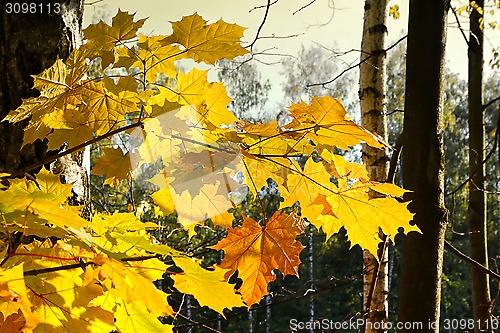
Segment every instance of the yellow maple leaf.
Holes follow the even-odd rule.
[[[221,83],[214,82],[205,90],[205,102],[202,108],[198,109],[199,118],[201,123],[209,123],[216,128],[218,128],[224,124],[228,125],[231,124],[237,120],[233,113],[228,110],[227,106],[232,100],[232,98],[228,97],[225,86]]]
[[[324,164],[320,162],[314,162],[312,158],[309,158],[306,162],[303,170],[297,162],[293,159],[290,168],[291,172],[288,173],[286,182],[282,192],[285,199],[281,204],[284,207],[289,207],[298,201],[301,203],[301,210],[302,216],[307,218],[311,221],[314,221],[317,217],[319,213],[315,207],[310,205],[319,195],[329,193],[332,188],[330,179],[330,175],[325,168]]]
[[[30,331],[35,328],[39,321],[36,315],[31,310],[32,305],[28,297],[28,290],[25,283],[23,272],[23,262],[9,269],[0,268],[0,312],[3,316],[3,323],[12,315],[22,314],[22,317],[16,319],[20,322],[22,331]],[[0,327],[2,327],[2,321],[0,321]]]
[[[245,176],[245,182],[252,192],[257,193],[265,186],[268,186],[267,180],[270,178],[274,179],[278,184],[282,184],[284,180],[281,176],[287,173],[283,170],[290,164],[287,158],[274,157],[264,158],[259,158],[245,152],[247,151],[242,151],[243,156],[242,161],[238,167]]]
[[[124,213],[116,212],[110,215],[99,213],[94,213],[92,217],[92,230],[98,234],[103,235],[107,232],[114,232],[125,233],[130,231],[149,230],[158,228],[158,225],[156,223],[148,222],[143,222],[138,219],[133,213]]]
[[[92,173],[97,175],[106,174],[106,178],[103,184],[108,184],[112,187],[118,186],[123,179],[128,179],[132,170],[130,158],[128,151],[125,155],[120,148],[115,149],[113,148],[102,148],[104,156],[97,159],[96,163],[92,169]]]
[[[68,70],[66,64],[58,58],[53,65],[38,75],[33,75],[34,81],[34,87],[40,91],[40,96],[23,99],[23,103],[17,109],[10,112],[3,120],[7,120],[12,123],[18,122],[32,116],[31,122],[38,122],[45,115],[49,114],[57,109],[62,110],[76,102],[75,96],[78,96],[78,89],[72,86],[67,83]],[[71,77],[70,81],[79,80],[75,76],[79,76],[83,74],[70,73]]]
[[[137,149],[138,156],[131,156],[134,161],[138,159],[139,165],[146,163],[156,163],[160,157],[165,165],[179,162],[182,143],[178,136],[179,131],[187,131],[188,127],[186,123],[174,116],[164,115],[162,116],[146,120],[142,129],[135,129],[131,134],[132,137],[144,140]]]
[[[229,24],[220,19],[218,22],[207,25],[206,21],[196,13],[192,15],[183,17],[180,21],[172,23],[173,34],[164,39],[162,43],[167,44],[177,43],[182,45],[185,49],[185,57],[191,58],[198,62],[204,62],[208,64],[213,64],[218,60],[225,58],[230,60],[249,52],[240,45],[240,40],[245,29],[235,24]]]
[[[298,267],[300,263],[299,255],[303,248],[302,244],[295,239],[297,235],[301,234],[307,225],[305,221],[294,213],[289,215],[277,211],[267,222],[264,226],[260,226],[255,220],[244,216],[243,226],[228,230],[228,236],[211,248],[218,250],[224,250],[225,256],[220,267],[229,270],[226,275],[227,280],[237,269],[239,278],[244,281],[239,291],[248,307],[258,302],[267,293],[267,285],[276,279],[276,275],[272,271],[278,268],[285,276],[289,274],[298,276]]]
[[[83,47],[89,51],[89,55],[94,57],[99,56],[101,60],[102,67],[105,68],[114,61],[115,57],[114,56],[113,50],[117,43],[131,39],[135,37],[139,28],[141,28],[146,19],[142,19],[138,21],[133,21],[134,15],[118,10],[118,13],[113,17],[111,26],[102,21],[88,26],[84,31],[84,35],[87,42]]]
[[[61,184],[58,176],[52,174],[47,171],[42,169],[38,176],[41,182],[39,185],[41,189],[32,180],[21,180],[13,181],[11,186],[5,191],[0,191],[0,212],[6,214],[18,211],[31,213],[53,225],[65,229],[70,226],[74,228],[79,229],[87,226],[89,223],[79,216],[79,207],[70,207],[64,204],[71,192],[72,184]]]
[[[84,106],[82,110],[88,119],[88,123],[97,134],[98,135],[104,135],[112,129],[124,124],[124,117],[126,113],[139,110],[134,101],[129,100],[126,96],[117,96],[107,89],[104,81],[98,82],[91,81],[83,86],[81,93]]]
[[[83,143],[93,138],[93,132],[92,127],[85,115],[78,109],[68,107],[64,110],[56,110],[48,115],[43,120],[44,124],[53,130],[51,133],[45,134],[49,141],[48,144],[48,148],[56,150],[60,148],[64,143],[68,143],[68,147],[73,147]]]
[[[93,253],[84,250],[59,241],[56,246],[52,247],[48,244],[35,241],[16,250],[17,255],[10,258],[4,264],[18,266],[24,264],[24,280],[28,289],[28,296],[32,310],[39,320],[36,331],[46,331],[50,328],[54,330],[77,332],[81,331],[105,333],[114,328],[112,314],[99,308],[88,306],[92,299],[102,294],[102,287],[93,280],[84,281],[82,271],[73,269],[57,269],[62,266],[75,263],[77,257],[83,259],[93,257]]]
[[[234,286],[226,282],[224,276],[227,270],[215,267],[210,270],[202,268],[199,263],[190,258],[184,257],[173,257],[174,263],[184,271],[181,273],[171,274],[170,276],[174,281],[174,287],[181,292],[186,294],[190,294],[194,296],[201,306],[207,306],[224,316],[223,310],[226,308],[230,309],[237,307],[244,306],[240,295],[234,293]]]
[[[366,130],[350,120],[342,104],[337,100],[329,96],[322,97],[313,97],[310,104],[303,102],[290,106],[291,116],[295,119],[283,127],[292,138],[298,134],[305,133],[299,139],[300,141],[311,140],[315,143],[318,150],[322,151],[325,149],[332,151],[335,147],[346,150],[351,146],[364,142],[373,147],[378,148],[390,147],[380,136]]]
[[[161,207],[165,214],[172,213],[171,209],[174,208],[178,215],[178,222],[182,224],[189,232],[191,236],[194,234],[194,228],[196,224],[201,223],[209,217],[215,224],[230,227],[234,216],[226,211],[233,206],[228,197],[223,195],[219,194],[219,189],[222,185],[218,182],[211,184],[200,184],[202,185],[198,194],[193,197],[188,189],[176,194],[170,186],[170,192],[165,191],[153,193],[151,196],[155,203]]]
[[[178,46],[170,45],[169,44],[165,45],[161,43],[165,37],[163,36],[152,36],[150,37],[140,34],[139,39],[137,44],[139,48],[137,52],[137,60],[127,67],[138,67],[141,71],[146,73],[146,79],[151,82],[155,82],[157,78],[158,73],[162,73],[169,77],[175,77],[177,73],[177,68],[175,65],[175,61],[180,59],[183,52]],[[120,51],[122,53],[128,51],[128,49]]]
[[[157,316],[149,312],[147,308],[141,302],[135,301],[130,303],[126,303],[119,299],[115,299],[115,304],[114,315],[116,320],[115,324],[121,333],[132,333],[155,332],[173,333],[173,325],[162,324],[157,317]]]
[[[369,179],[367,170],[365,165],[346,161],[344,157],[340,155],[331,152],[327,150],[322,150],[321,157],[325,163],[324,162],[325,167],[331,175],[337,178],[341,178],[358,179],[363,181]]]
[[[183,105],[193,105],[200,104],[204,99],[205,88],[209,86],[209,83],[207,79],[208,70],[201,70],[194,68],[186,74],[179,72],[177,79],[177,89],[175,90],[169,88],[159,87],[160,92],[164,92],[166,98],[172,102],[177,102]]]
[[[342,225],[346,230],[352,246],[359,245],[376,256],[378,245],[381,241],[378,235],[379,227],[392,241],[402,226],[405,233],[412,231],[419,231],[418,227],[409,224],[414,215],[407,210],[408,203],[401,203],[391,196],[380,198],[370,198],[369,193],[370,188],[377,191],[377,184],[373,182],[366,183],[357,182],[352,185],[339,181],[339,188],[333,191],[334,193],[319,197],[313,204],[320,204],[324,206],[323,214],[319,216],[312,223],[326,232],[328,237],[335,233]],[[379,190],[383,192],[395,193],[396,189],[389,187],[385,184],[381,184]]]
[[[133,265],[127,266],[122,263],[110,258],[101,255],[94,258],[93,262],[99,265],[98,269],[100,272],[101,276],[105,277],[102,283],[114,297],[120,297],[127,304],[131,304],[135,302],[141,302],[147,309],[150,313],[156,316],[165,315],[173,315],[174,312],[167,301],[167,294],[156,288],[150,279],[145,277],[141,271],[137,272],[136,269],[140,267],[140,262],[137,266]]]

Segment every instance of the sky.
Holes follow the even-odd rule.
[[[271,53],[286,55],[296,55],[302,45],[307,46],[315,43],[330,48],[334,46],[336,51],[360,50],[363,20],[363,0],[280,0],[270,8],[265,24],[260,32],[260,36],[272,36],[281,37],[297,35],[291,38],[272,38],[259,40],[255,46],[257,51],[267,50]],[[122,11],[136,12],[136,18],[149,17],[141,31],[145,34],[170,34],[170,22],[177,21],[183,17],[196,12],[211,23],[221,18],[228,23],[236,23],[247,28],[243,39],[247,44],[252,42],[263,19],[265,8],[255,8],[266,4],[267,0],[163,0],[104,0],[91,5],[86,5],[84,21],[84,25],[92,24],[92,17],[104,8],[112,17],[119,7]],[[466,78],[467,68],[467,60],[466,43],[458,28],[454,17],[450,14],[446,55],[448,68]],[[398,0],[390,0],[388,6],[399,5],[400,19],[388,18],[388,46],[406,34],[408,19],[408,1]],[[279,66],[261,65],[260,69],[264,77],[276,81],[280,81]],[[359,53],[354,51],[344,56],[345,66],[356,63]],[[259,56],[261,62],[274,63],[282,60],[284,56]],[[490,38],[491,44],[485,46],[485,55],[491,54],[490,49],[496,42],[500,42],[497,32]],[[280,89],[273,89],[270,99],[279,100]],[[468,26],[465,17],[461,27]]]

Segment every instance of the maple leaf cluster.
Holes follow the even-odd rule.
[[[310,222],[330,236],[344,226],[352,243],[375,253],[380,242],[379,229],[392,240],[402,226],[406,232],[419,229],[408,222],[413,218],[406,204],[396,201],[405,191],[394,184],[371,182],[363,165],[349,162],[334,152],[335,148],[346,150],[362,142],[382,150],[388,146],[380,137],[363,129],[350,119],[340,102],[330,97],[313,97],[311,103],[292,104],[289,108],[289,122],[281,127],[275,122],[256,124],[238,120],[226,107],[231,100],[221,82],[208,82],[207,71],[195,67],[186,71],[178,66],[186,58],[212,67],[220,58],[233,59],[249,52],[239,44],[245,28],[221,21],[209,24],[196,13],[172,24],[173,34],[166,36],[145,36],[138,33],[145,20],[134,20],[133,15],[119,11],[110,25],[100,22],[84,29],[86,44],[72,52],[67,61],[57,60],[52,67],[33,77],[40,96],[27,99],[3,120],[14,123],[30,118],[24,133],[24,144],[46,139],[50,149],[82,149],[95,141],[105,141],[119,133],[135,143],[129,148],[105,148],[91,172],[105,175],[105,184],[114,187],[140,173],[144,164],[162,164],[160,171],[149,180],[157,190],[150,196],[161,216],[177,212],[177,220],[193,236],[196,225],[208,219],[228,229],[227,237],[211,248],[224,251],[223,263],[210,269],[203,268],[197,260],[156,240],[148,231],[159,228],[155,223],[141,221],[132,213],[94,214],[90,222],[80,217],[82,207],[68,206],[67,199],[71,194],[72,184],[61,184],[59,177],[42,170],[34,179],[11,180],[9,188],[0,191],[1,232],[8,238],[0,257],[0,329],[28,332],[52,330],[102,332],[172,331],[172,326],[161,324],[157,317],[175,315],[164,293],[151,283],[169,274],[180,292],[193,295],[202,306],[207,306],[224,315],[223,309],[256,304],[267,292],[268,284],[277,278],[275,271],[298,276],[299,255],[303,247],[296,239]],[[234,215],[228,211],[239,204],[233,195],[244,186],[257,195],[269,178],[275,180],[284,199],[280,209],[300,204],[300,212],[277,211],[271,218],[260,221],[244,216],[242,226],[233,227]],[[96,60],[110,74],[90,79],[88,62]],[[226,281],[235,273],[242,282],[238,290]],[[172,264],[181,270],[171,271]]]

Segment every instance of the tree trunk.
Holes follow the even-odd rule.
[[[471,179],[469,186],[469,206],[468,210],[469,226],[470,257],[488,268],[486,208],[485,179],[485,166],[482,162],[485,157],[485,135],[483,101],[483,33],[480,22],[483,16],[475,8],[470,15],[470,35],[468,45],[468,68],[469,78],[468,82],[469,124],[469,175]],[[490,304],[490,291],[488,275],[477,267],[472,265],[471,272],[473,311],[475,324],[475,332],[493,332],[491,323]],[[476,5],[482,9],[484,4],[484,0],[477,0]]]
[[[10,111],[17,108],[21,103],[21,99],[35,96],[39,93],[32,88],[33,80],[30,75],[37,75],[52,65],[58,57],[65,60],[72,49],[81,44],[81,26],[83,14],[83,0],[47,1],[35,7],[37,13],[17,14],[7,12],[15,11],[17,7],[11,7],[6,0],[0,0],[0,72],[0,119],[4,118]],[[47,144],[38,140],[33,144],[26,145],[21,151],[23,139],[23,128],[27,125],[27,121],[14,124],[5,121],[0,123],[0,172],[13,172],[43,159],[47,153]],[[82,152],[60,160],[51,166],[55,171],[60,173],[66,183],[73,183],[73,190],[74,194],[70,201],[72,204],[83,205],[88,204],[88,170],[90,161],[87,155]],[[35,173],[39,170],[31,170]]]
[[[403,176],[404,187],[412,192],[406,197],[412,201],[408,208],[415,214],[414,221],[423,234],[409,233],[404,242],[398,320],[408,325],[422,325],[418,332],[438,332],[444,241],[446,225],[446,211],[444,203],[444,161],[443,138],[443,73],[446,36],[447,13],[449,6],[449,0],[410,0],[409,18],[404,125]],[[398,332],[416,332],[415,327],[406,327]]]
[[[386,23],[387,19],[387,0],[365,0],[363,34],[361,46],[360,85],[360,95],[362,119],[362,124],[366,129],[376,132],[387,141],[386,92],[386,60],[385,43],[387,31]],[[366,322],[365,332],[369,333],[378,332],[386,332],[385,325],[380,325],[388,321],[388,250],[379,252],[380,263],[369,251],[363,251],[363,310]],[[369,176],[373,180],[382,182],[386,181],[389,165],[388,150],[376,149],[363,144],[363,160],[367,167]]]

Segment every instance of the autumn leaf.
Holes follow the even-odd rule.
[[[244,306],[240,295],[234,293],[234,285],[228,284],[225,280],[224,276],[227,271],[217,267],[208,270],[201,267],[199,263],[190,258],[182,257],[173,257],[175,264],[183,270],[183,272],[169,275],[174,281],[174,287],[181,292],[186,294],[190,294],[194,296],[201,306],[207,306],[224,316],[223,310],[226,308],[230,309],[237,307]]]
[[[125,119],[125,114],[131,112],[139,110],[137,106],[129,97],[123,95],[117,96],[107,89],[105,85],[106,81],[102,81],[100,82],[90,82],[82,87],[82,99],[85,105],[82,110],[85,114],[94,131],[99,135],[105,134],[112,129],[121,125],[124,125]]]
[[[13,184],[5,191],[0,191],[0,213],[6,214],[18,212],[35,214],[40,218],[53,225],[64,229],[70,226],[74,228],[79,229],[87,226],[89,223],[79,216],[79,211],[77,207],[70,207],[64,204],[71,192],[72,184],[61,184],[58,176],[51,174],[47,171],[42,169],[38,176],[41,182],[37,186],[34,181],[28,180],[13,181]]]
[[[137,51],[137,57],[138,59],[130,64],[126,64],[128,68],[137,67],[142,71],[146,73],[146,79],[151,82],[155,82],[159,73],[162,73],[169,77],[175,77],[177,73],[177,68],[175,65],[175,61],[181,59],[183,51],[177,46],[167,44],[165,45],[161,42],[166,38],[163,36],[154,36],[150,37],[140,34],[137,45],[139,48]],[[119,58],[120,59],[129,59],[130,48],[123,48],[117,53],[126,55]],[[124,62],[119,60],[119,62],[114,66],[119,67]]]
[[[338,187],[332,184],[333,188],[328,194],[321,193],[310,205],[310,209],[315,209],[321,212],[316,218],[310,221],[318,228],[322,228],[328,238],[342,227],[346,229],[348,238],[351,242],[351,246],[359,245],[376,256],[378,245],[381,241],[378,235],[379,228],[393,241],[400,228],[404,228],[404,232],[419,231],[418,227],[409,223],[414,215],[407,210],[408,203],[401,203],[395,199],[405,193],[406,191],[393,184],[379,183],[365,180],[361,181],[355,181],[351,185],[348,177],[338,178]],[[344,161],[344,165],[340,162],[344,159],[337,159],[337,169],[342,173],[351,174],[350,166],[355,165]],[[370,191],[375,191],[385,195],[379,198],[374,198],[370,195]],[[358,166],[352,173],[359,172]]]
[[[123,12],[119,10],[117,14],[113,17],[111,26],[102,21],[88,26],[84,31],[84,35],[87,42],[84,46],[84,48],[89,50],[93,56],[99,56],[101,59],[101,64],[104,69],[115,60],[113,50],[117,43],[125,41],[136,37],[137,31],[144,24],[145,18],[138,21],[133,21],[134,15],[127,12]]]
[[[31,309],[32,305],[28,297],[28,290],[24,281],[23,268],[23,263],[22,263],[9,269],[0,268],[0,312],[7,321],[10,315],[18,317],[16,321],[20,324],[19,328],[26,331],[30,331],[34,329],[40,320],[33,313]]]
[[[301,202],[301,210],[302,216],[307,218],[311,221],[314,221],[318,216],[309,210],[312,208],[308,205],[315,200],[319,194],[329,193],[332,188],[333,183],[330,180],[331,175],[326,170],[324,165],[320,162],[314,162],[312,158],[309,158],[305,163],[303,171],[298,162],[292,160],[290,167],[290,171],[287,175],[286,182],[283,187],[283,196],[285,199],[280,206],[289,207],[293,206],[295,202]]]
[[[212,65],[218,60],[225,58],[230,60],[249,52],[240,46],[240,40],[245,29],[235,24],[229,24],[220,19],[218,22],[207,25],[206,21],[196,13],[192,15],[183,17],[181,21],[172,23],[173,33],[164,40],[163,44],[177,43],[181,45],[185,48],[185,57],[191,58],[198,62],[204,62]]]
[[[267,285],[276,279],[275,269],[280,270],[285,275],[289,274],[298,276],[298,267],[300,263],[299,255],[303,248],[302,244],[295,239],[297,235],[301,234],[307,225],[305,221],[294,213],[289,215],[277,211],[262,227],[254,220],[244,216],[243,226],[228,230],[228,236],[211,248],[218,250],[224,250],[225,256],[220,267],[230,270],[226,273],[226,280],[238,270],[238,277],[244,281],[239,290],[246,304],[250,306],[260,301],[263,296],[267,294]]]
[[[326,149],[332,151],[335,147],[346,150],[351,146],[364,142],[375,148],[383,148],[389,146],[381,137],[364,129],[349,119],[345,110],[341,103],[337,100],[329,96],[313,97],[310,104],[303,102],[290,106],[290,110],[293,120],[282,128],[289,131],[289,136],[298,138],[299,142],[307,140],[312,140],[319,151]]]
[[[112,148],[103,148],[103,152],[104,156],[96,160],[96,163],[92,169],[92,174],[98,175],[107,174],[103,184],[108,184],[112,187],[118,186],[123,179],[129,179],[132,168],[129,153],[124,154],[121,148],[116,149]]]
[[[101,255],[92,260],[99,266],[96,274],[103,277],[102,282],[107,289],[116,297],[121,297],[126,304],[131,304],[137,302],[144,304],[149,312],[157,316],[164,315],[172,315],[174,312],[167,301],[167,294],[157,289],[150,279],[146,278],[141,272],[136,271],[137,268],[141,268],[140,263],[135,265],[127,266],[113,259]]]
[[[165,214],[172,213],[173,207],[178,215],[178,222],[182,224],[189,232],[191,236],[194,234],[194,228],[196,224],[201,223],[209,217],[215,224],[229,227],[232,225],[233,215],[226,211],[233,206],[227,195],[219,194],[219,189],[224,185],[217,181],[213,184],[202,184],[200,191],[193,197],[187,189],[179,193],[174,192],[171,186],[169,192],[161,190],[152,194],[151,196],[155,203],[161,207]]]
[[[173,333],[172,327],[174,326],[161,323],[157,317],[149,312],[147,308],[142,303],[137,301],[130,303],[126,303],[116,298],[114,311],[116,322],[115,324],[121,333],[132,333],[155,332]]]

